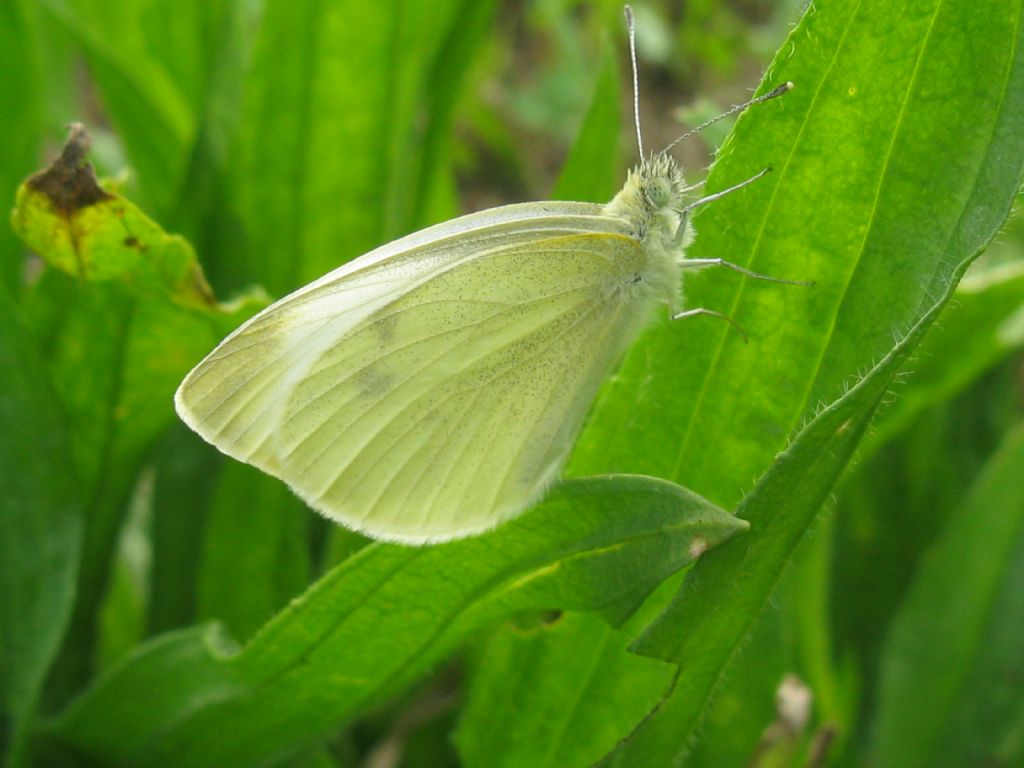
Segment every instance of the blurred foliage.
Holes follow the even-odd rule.
[[[701,211],[690,256],[725,258],[766,274],[816,281],[812,289],[756,283],[720,269],[688,277],[687,302],[729,313],[751,341],[712,321],[658,322],[644,334],[600,396],[561,487],[521,520],[480,538],[420,551],[371,543],[317,519],[278,482],[218,455],[176,421],[170,397],[181,378],[217,341],[261,306],[386,240],[470,209],[549,197],[603,201],[615,192],[636,153],[621,6],[609,0],[400,0],[387,4],[269,0],[10,0],[0,5],[0,186],[14,212],[0,232],[0,477],[2,753],[7,765],[472,766],[1015,766],[1024,761],[1024,225],[1008,218],[1024,169],[1024,10],[1018,1],[971,4],[706,0],[635,3],[645,147],[658,147],[760,89],[795,81],[787,97],[716,125],[677,148],[696,181],[714,153],[706,189],[722,189],[771,165],[766,179]],[[694,539],[721,544],[689,567]]]

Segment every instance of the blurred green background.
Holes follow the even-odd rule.
[[[622,9],[618,2],[455,0],[392,3],[127,0],[5,0],[0,6],[0,186],[12,207],[21,182],[55,158],[71,121],[83,121],[94,140],[90,159],[112,188],[192,248],[223,307],[203,313],[140,297],[120,283],[90,283],[50,268],[7,227],[0,227],[0,301],[7,389],[0,392],[0,470],[10,489],[3,504],[3,625],[4,742],[10,764],[104,765],[118,752],[51,718],[148,639],[210,620],[222,622],[233,641],[244,642],[303,590],[367,543],[315,517],[279,483],[218,456],[175,420],[170,398],[181,376],[246,315],[374,246],[437,221],[502,203],[546,199],[609,200],[636,157]],[[856,458],[824,505],[827,512],[785,572],[744,662],[708,700],[686,766],[1024,765],[1024,501],[1018,481],[1024,468],[1024,228],[1012,219],[972,270],[898,382]],[[544,622],[532,615],[476,634],[456,661],[421,673],[416,688],[357,712],[325,742],[266,757],[264,765],[570,765],[553,750],[543,763],[519,743],[515,717],[493,700],[486,668],[500,669],[510,692],[527,662],[520,641]],[[804,11],[799,1],[635,2],[645,147],[661,148],[688,128],[748,98]],[[653,669],[634,670],[655,692],[630,722],[579,733],[578,765],[601,756],[629,733],[663,693],[664,677]],[[794,724],[777,715],[770,693],[781,681],[780,669],[798,675],[814,696],[810,717]],[[734,122],[726,120],[680,146],[678,153],[693,179],[701,179]],[[488,712],[509,716],[508,744],[487,753]],[[710,481],[695,489],[730,509],[742,496]],[[595,634],[590,615],[567,614],[559,631]],[[551,701],[573,700],[581,681],[566,676],[561,693],[537,689]],[[795,411],[798,428],[840,390]],[[823,279],[793,271],[805,262],[774,261],[772,274]],[[892,13],[894,27],[928,4],[908,2]],[[850,385],[881,357],[876,354],[843,374]],[[595,437],[583,451],[578,467],[594,469]],[[749,671],[767,646],[763,682]],[[891,324],[893,336],[906,333],[912,313]],[[1018,97],[1022,86],[1010,76],[1007,92]],[[462,717],[458,750],[449,736]],[[671,477],[691,485],[685,466]]]

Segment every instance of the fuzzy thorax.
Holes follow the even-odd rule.
[[[681,169],[674,159],[663,153],[643,161],[629,173],[622,189],[604,208],[604,213],[626,221],[648,260],[648,267],[642,276],[643,286],[653,295],[667,303],[673,312],[679,308],[681,289],[679,263],[683,258],[684,250],[693,238],[692,226],[687,220],[684,232],[679,232],[685,202],[686,186]]]

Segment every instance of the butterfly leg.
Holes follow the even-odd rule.
[[[704,196],[686,206],[682,211],[679,225],[674,236],[674,243],[676,247],[681,247],[686,236],[687,227],[692,210],[708,203],[715,201],[749,185],[761,178],[771,171],[771,168],[765,168],[760,172],[742,182],[715,193]]]
[[[678,320],[701,315],[714,317],[728,322],[741,336],[745,343],[749,343],[749,339],[743,328],[736,323],[731,317],[713,310],[705,308],[694,308],[674,313],[670,316],[672,320]]]

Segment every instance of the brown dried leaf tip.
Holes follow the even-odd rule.
[[[30,177],[27,182],[30,187],[46,195],[58,210],[67,215],[71,214],[80,209],[113,197],[99,186],[92,165],[85,162],[85,157],[91,145],[91,139],[83,124],[75,122],[69,126],[69,135],[60,155],[49,168]]]

